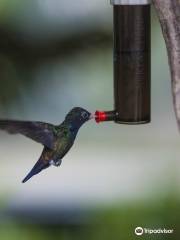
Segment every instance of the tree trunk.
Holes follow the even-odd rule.
[[[163,33],[164,38],[166,43],[169,61],[170,70],[171,74],[171,80],[172,86],[173,100],[177,121],[179,129],[180,131],[180,0],[153,0],[153,3],[157,12]]]

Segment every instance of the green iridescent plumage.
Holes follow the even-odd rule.
[[[62,159],[72,146],[76,137],[78,131],[81,126],[87,121],[91,118],[91,114],[86,110],[82,108],[76,107],[71,110],[67,115],[63,123],[57,126],[51,124],[39,122],[22,121],[4,120],[0,120],[0,129],[5,130],[10,133],[13,134],[19,133],[24,135],[44,145],[43,151],[39,159],[28,175],[27,175],[23,181],[24,183],[28,180],[34,175],[38,173],[42,170],[52,165],[57,166],[61,164]]]

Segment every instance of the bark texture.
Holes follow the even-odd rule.
[[[170,69],[171,75],[172,90],[174,107],[178,125],[180,131],[180,0],[153,0],[153,3],[155,7],[160,22],[167,48]]]

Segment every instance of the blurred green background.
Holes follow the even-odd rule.
[[[25,184],[20,184],[23,178],[37,160],[42,150],[42,146],[22,136],[10,136],[0,131],[0,177],[0,239],[6,240],[32,240],[60,239],[64,240],[75,239],[87,239],[100,240],[121,239],[126,240],[139,238],[146,239],[180,239],[179,225],[180,221],[180,209],[179,192],[180,182],[179,173],[180,165],[179,158],[180,154],[179,147],[180,139],[173,110],[168,63],[165,46],[158,21],[152,8],[152,120],[151,124],[139,126],[129,126],[110,123],[96,124],[92,122],[84,126],[81,130],[74,146],[64,159],[61,168],[51,168],[41,173]],[[93,112],[97,109],[111,110],[113,105],[112,34],[112,8],[108,1],[98,0],[80,0],[68,2],[64,0],[33,0],[29,1],[15,0],[0,0],[0,74],[1,78],[0,97],[0,113],[1,118],[42,121],[56,123],[60,123],[68,111],[75,106],[81,106]],[[174,235],[144,235],[138,238],[134,233],[134,229],[138,226],[149,228],[165,228],[174,229]]]

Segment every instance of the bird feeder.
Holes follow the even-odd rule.
[[[114,63],[114,111],[96,111],[96,122],[109,121],[115,121],[115,123],[126,124],[142,124],[150,122],[150,90],[151,86],[150,82],[151,76],[151,57],[150,42],[151,34],[150,27],[151,29],[150,18],[150,0],[111,0],[111,4],[113,5],[113,11],[114,19],[113,23],[114,27],[114,45],[113,49]]]

